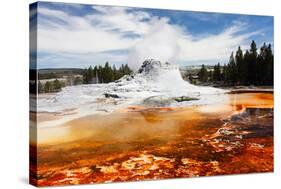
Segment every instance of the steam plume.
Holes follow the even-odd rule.
[[[146,59],[155,59],[164,62],[175,63],[179,52],[179,48],[178,41],[180,34],[180,28],[175,27],[168,24],[166,20],[157,20],[152,25],[152,27],[148,33],[139,41],[136,44],[129,52],[128,59],[128,63],[131,68],[136,71],[142,64]]]

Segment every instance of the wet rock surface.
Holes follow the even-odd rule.
[[[105,98],[121,98],[119,96],[115,94],[106,93],[104,94]]]
[[[173,97],[172,99],[176,101],[176,102],[180,102],[189,101],[200,100],[197,98],[185,96],[181,96],[179,97]]]
[[[159,107],[168,106],[172,103],[175,103],[176,101],[170,98],[163,96],[154,96],[144,99],[143,104],[147,106],[155,107]]]
[[[120,181],[126,181],[169,178],[205,176],[257,172],[266,172],[273,171],[273,109],[269,108],[247,108],[240,112],[224,119],[211,118],[205,121],[200,121],[200,126],[188,126],[188,122],[184,123],[178,128],[179,132],[170,134],[163,137],[161,131],[152,137],[132,141],[98,142],[94,143],[88,140],[57,146],[47,146],[39,148],[38,154],[40,158],[38,169],[39,170],[38,185],[44,186],[111,182]]]

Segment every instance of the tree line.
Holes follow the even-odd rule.
[[[52,80],[45,82],[44,86],[39,80],[38,85],[38,93],[43,93],[58,92],[62,89],[61,88],[65,86],[64,82],[60,82],[58,79],[54,79],[56,80],[50,81]]]
[[[84,84],[99,83],[108,83],[119,79],[123,76],[132,73],[132,71],[127,64],[123,65],[123,64],[117,69],[114,64],[112,67],[107,61],[104,66],[98,65],[100,66],[95,66],[94,68],[91,66],[84,70],[83,75],[83,82]]]
[[[202,65],[200,70],[198,73],[198,80],[201,82],[215,82],[213,83],[219,82],[225,85],[231,85],[229,86],[238,85],[273,85],[273,67],[274,56],[272,50],[271,44],[264,43],[260,48],[259,53],[255,41],[251,41],[250,49],[243,52],[240,46],[238,48],[235,54],[232,52],[229,59],[228,63],[221,66],[220,63],[215,65],[213,71],[208,71],[204,65]]]
[[[127,64],[122,64],[118,69],[114,66],[116,65],[110,66],[108,62],[106,62],[104,66],[99,65],[94,67],[90,66],[87,68],[83,69],[81,73],[83,77],[73,76],[68,73],[69,72],[64,73],[60,73],[60,76],[62,79],[65,73],[68,77],[63,81],[59,80],[58,78],[58,74],[53,72],[45,74],[41,74],[41,77],[38,82],[38,93],[43,93],[58,92],[64,87],[70,85],[92,84],[93,83],[108,83],[116,80],[120,78],[125,75],[132,73],[132,71]],[[43,78],[48,78],[48,81],[44,82],[39,81]]]

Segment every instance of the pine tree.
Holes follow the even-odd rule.
[[[234,57],[233,53],[232,51],[229,61],[229,74],[230,72],[229,77],[230,81],[233,85],[236,84],[237,80],[237,68]]]
[[[83,84],[88,84],[87,71],[86,67],[83,71],[83,75],[82,73],[83,79]]]
[[[240,46],[239,45],[237,52],[236,50],[235,60],[237,68],[237,81],[239,84],[243,83],[243,78],[245,74],[243,71],[243,51],[242,51]]]
[[[218,63],[218,64],[214,66],[213,79],[215,81],[221,81],[222,80],[221,69],[220,63]]]
[[[132,73],[132,71],[129,67],[127,63],[124,67],[124,72],[126,75]]]
[[[52,92],[52,86],[51,82],[47,81],[44,86],[44,91],[47,93]]]
[[[104,73],[103,68],[100,64],[98,67],[98,71],[99,81],[101,83],[103,83],[104,80],[103,75],[103,71]]]
[[[235,56],[235,60],[232,53],[229,60],[229,63],[223,66],[222,76],[222,80],[223,80],[225,84],[232,85],[240,84],[247,85],[273,85],[273,62],[274,56],[270,44],[267,46],[265,42],[260,49],[259,54],[257,51],[257,47],[255,41],[251,41],[250,50],[246,50],[244,54],[241,48],[239,46]],[[214,67],[214,72],[217,72],[217,64]],[[214,73],[214,79],[216,79],[216,74]]]
[[[265,68],[266,72],[265,77],[265,84],[268,85],[273,85],[274,71],[273,73],[274,64],[273,66],[274,56],[271,48],[271,44],[269,44],[266,49],[265,52],[266,50],[265,63],[266,61]]]
[[[208,72],[204,64],[201,66],[201,68],[198,74],[199,80],[201,82],[207,82],[208,78]]]
[[[211,82],[215,81],[213,80],[213,76],[214,72],[211,70],[206,73],[208,73],[208,77],[207,81]]]
[[[116,65],[113,65],[112,72],[113,77],[113,81],[117,79],[118,79],[117,70],[115,66]]]
[[[61,84],[59,80],[57,79],[56,78],[53,82],[53,89],[54,91],[58,91],[61,90]]]
[[[249,80],[250,84],[255,85],[258,83],[258,73],[257,69],[258,71],[257,64],[257,49],[255,41],[252,41],[250,48],[249,66],[248,68]]]
[[[88,83],[92,83],[93,81],[93,75],[94,77],[93,72],[92,66],[90,66],[87,71]]]
[[[115,65],[112,66],[112,68],[108,62],[107,62],[103,65],[105,66],[98,65],[100,66],[95,66],[93,70],[91,65],[88,69],[86,68],[83,73],[83,82],[84,84],[88,84],[93,82],[93,78],[95,78],[96,82],[98,81],[98,83],[107,83],[112,82],[120,78],[125,75],[132,73],[132,71],[127,64],[123,64],[118,68],[120,69],[116,69]]]
[[[250,71],[251,73],[250,69],[251,71],[250,58],[251,60],[250,55],[250,53],[247,49],[244,55],[244,59],[243,74],[246,74],[242,76],[244,77],[243,78],[244,82],[242,82],[246,85],[250,85],[251,83],[251,76]]]
[[[257,56],[257,68],[258,82],[257,84],[261,85],[265,84],[265,82],[266,78],[265,78],[267,70],[266,69],[266,49],[267,47],[265,42],[262,47],[261,47],[258,55]]]
[[[227,73],[227,66],[228,65],[224,64],[222,74],[222,79],[226,85],[227,82],[227,76],[228,78]]]

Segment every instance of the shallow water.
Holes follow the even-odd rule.
[[[99,182],[126,181],[130,180],[201,176],[228,174],[273,171],[273,94],[267,93],[242,93],[240,94],[228,94],[228,100],[216,105],[194,106],[183,108],[168,108],[131,107],[106,115],[92,115],[73,120],[58,127],[38,128],[38,168],[40,177],[38,185],[57,185]],[[241,116],[236,119],[236,115]]]
[[[92,115],[73,120],[58,127],[48,128],[38,128],[38,143],[48,145],[52,144],[68,142],[82,139],[91,138],[91,140],[101,141],[112,140],[132,140],[145,137],[152,137],[155,132],[165,137],[166,134],[176,134],[181,127],[193,127],[202,125],[201,122],[207,121],[213,119],[222,119],[233,114],[243,111],[246,107],[273,108],[273,98],[272,94],[264,93],[255,94],[253,93],[248,93],[244,94],[228,94],[228,101],[222,101],[222,104],[199,106],[194,106],[183,108],[160,108],[138,107],[129,107],[126,109],[120,110],[108,115]],[[52,116],[49,114],[44,117],[48,118]]]

